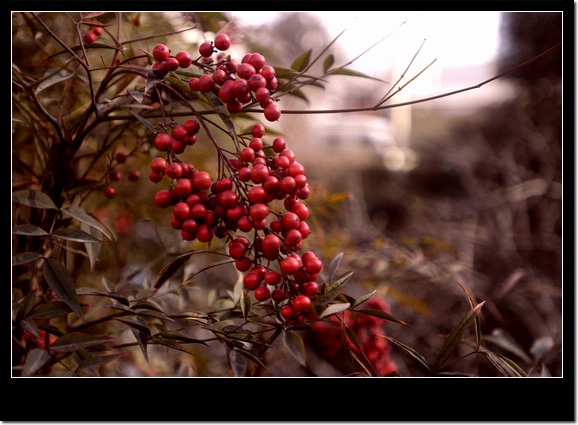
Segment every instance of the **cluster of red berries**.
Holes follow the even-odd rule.
[[[215,181],[208,172],[196,169],[194,165],[184,162],[177,156],[196,143],[200,125],[196,119],[189,119],[181,124],[174,122],[165,126],[155,135],[154,146],[158,151],[167,154],[152,159],[149,180],[157,184],[166,178],[171,182],[169,188],[159,190],[155,196],[155,204],[162,208],[172,208],[170,225],[187,241],[211,242],[215,238],[226,240],[228,253],[238,271],[244,273],[243,282],[245,288],[253,293],[257,301],[272,300],[280,309],[280,316],[287,321],[301,320],[312,315],[311,310],[312,298],[318,293],[319,287],[316,280],[323,267],[322,261],[311,250],[301,254],[303,242],[311,233],[307,220],[310,211],[302,201],[310,196],[310,189],[303,165],[298,162],[282,137],[277,137],[266,144],[263,124],[255,124],[249,133],[239,135],[239,148],[226,162],[225,171]],[[227,35],[221,33],[211,42],[204,42],[199,46],[200,62],[195,62],[205,73],[201,77],[190,79],[189,88],[203,92],[213,91],[232,113],[240,110],[239,106],[257,100],[263,108],[266,119],[272,121],[279,119],[280,112],[269,94],[278,86],[274,68],[266,64],[263,56],[257,53],[247,54],[240,64],[220,53],[215,64],[212,59],[213,54],[228,49],[232,43]],[[159,44],[154,47],[152,54],[155,60],[152,71],[158,78],[179,67],[186,69],[192,62],[190,54],[180,51],[173,58],[167,45]]]
[[[310,310],[312,298],[318,291],[317,277],[323,267],[321,260],[310,250],[300,255],[303,241],[310,235],[310,228],[306,221],[309,216],[309,209],[302,201],[311,194],[303,165],[298,162],[282,137],[277,137],[268,145],[264,143],[265,127],[260,123],[253,126],[250,133],[240,137],[241,149],[229,161],[228,166],[231,174],[213,181],[210,174],[180,160],[176,155],[196,142],[196,135],[200,128],[198,121],[190,119],[181,124],[175,124],[169,132],[158,133],[153,143],[160,152],[167,152],[167,159],[158,156],[152,160],[149,180],[157,184],[166,177],[170,180],[170,188],[158,190],[155,196],[156,205],[163,208],[172,207],[171,227],[180,231],[183,240],[209,242],[215,237],[228,240],[228,252],[239,272],[247,272],[243,280],[245,289],[252,291],[258,301],[272,300],[276,303],[291,299],[280,311],[285,320],[304,318]],[[239,236],[236,232],[248,233],[255,231],[252,243],[246,236]],[[276,200],[284,209],[278,212],[271,205]]]
[[[190,89],[197,92],[206,93],[211,92],[218,96],[230,113],[241,112],[245,105],[258,103],[262,107],[265,118],[269,121],[277,121],[281,115],[281,111],[270,95],[278,86],[275,69],[266,63],[265,57],[259,53],[247,53],[239,63],[223,53],[231,47],[231,40],[227,34],[218,34],[212,42],[206,41],[200,44],[198,49],[199,59],[202,63],[196,62],[203,71],[203,75],[191,78],[189,82]],[[154,47],[152,52],[155,62],[152,67],[152,72],[158,77],[164,77],[169,71],[173,71],[179,68],[188,68],[193,62],[192,56],[184,51],[180,51],[174,56],[170,56],[170,50],[165,44],[159,44]],[[212,59],[216,53],[216,60]]]
[[[94,26],[84,34],[83,39],[85,43],[93,43],[101,36],[103,32],[103,28],[98,26]]]
[[[365,355],[380,376],[386,376],[397,370],[397,366],[390,356],[391,347],[383,336],[383,326],[384,320],[367,314],[358,313],[346,310],[343,315],[344,324],[349,327],[357,337]],[[316,337],[315,341],[322,356],[331,362],[344,358],[343,354],[344,350],[341,332],[341,324],[337,316],[333,315],[324,320],[312,323],[311,329]],[[367,301],[368,308],[388,311],[389,307],[383,298],[373,297]],[[348,339],[348,346],[351,351],[360,354],[358,348]]]
[[[104,197],[111,199],[116,195],[116,191],[112,184],[121,180],[123,175],[123,172],[117,168],[112,168],[109,172],[107,177],[109,185],[104,188]],[[139,181],[141,176],[140,171],[136,169],[131,169],[127,176],[129,181],[133,183]],[[114,157],[116,164],[124,164],[127,159],[127,155],[122,152],[117,152]]]

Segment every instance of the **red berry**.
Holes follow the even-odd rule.
[[[115,195],[115,190],[113,187],[109,186],[104,189],[104,195],[105,197],[110,199],[114,197]]]
[[[177,179],[181,177],[183,172],[182,167],[180,163],[172,162],[167,167],[165,171],[166,176],[172,179]]]
[[[237,68],[236,72],[238,77],[246,80],[250,79],[252,75],[256,73],[254,66],[248,63],[241,63]]]
[[[191,65],[192,61],[192,57],[191,56],[188,52],[184,51],[179,51],[175,56],[181,68],[187,68]]]
[[[102,35],[103,31],[104,31],[102,27],[93,27],[91,30],[97,37],[101,35]]]
[[[122,176],[122,173],[118,170],[114,169],[109,172],[109,177],[111,181],[115,182],[120,180]]]
[[[250,290],[254,290],[261,286],[261,278],[258,274],[254,272],[250,272],[244,277],[243,282],[244,286],[248,289]]]
[[[189,119],[184,122],[183,125],[185,128],[188,135],[191,136],[195,135],[199,132],[200,128],[200,125],[198,121],[194,119]]]
[[[268,272],[265,275],[264,279],[266,284],[273,286],[277,285],[281,282],[282,278],[282,276],[279,272],[272,270]]]
[[[165,61],[169,58],[170,52],[170,50],[166,45],[162,44],[157,44],[153,49],[152,54],[156,61],[161,62],[161,61]]]
[[[249,211],[249,214],[251,218],[254,222],[257,222],[266,219],[270,211],[269,206],[263,203],[252,205]]]
[[[309,309],[311,305],[311,300],[308,296],[304,295],[297,295],[293,300],[292,305],[293,309],[298,312]]]
[[[201,242],[209,242],[213,239],[214,233],[213,229],[207,224],[202,224],[198,227],[196,235],[197,239]]]
[[[128,176],[129,181],[134,182],[139,181],[141,176],[140,171],[135,169],[130,172]]]
[[[304,291],[304,295],[309,296],[309,297],[317,295],[317,294],[319,290],[319,285],[315,282],[312,281],[308,282],[303,285]]]
[[[160,157],[156,157],[158,158],[154,158],[151,162],[151,168],[153,172],[162,173],[164,173],[167,166],[167,163],[165,159]]]
[[[280,267],[282,272],[289,275],[292,275],[297,272],[300,266],[300,264],[299,260],[295,257],[291,256],[284,259],[280,262]]]
[[[266,60],[264,56],[258,53],[253,53],[250,57],[248,61],[248,63],[252,65],[255,69],[257,72],[261,70],[266,63]]]
[[[179,68],[179,61],[174,57],[170,57],[165,61],[165,65],[168,71],[174,71]]]
[[[280,117],[281,116],[281,112],[279,108],[276,104],[272,103],[264,108],[264,115],[267,120],[273,122],[273,121],[277,121]]]
[[[291,306],[287,305],[281,309],[281,316],[286,320],[292,319],[295,314],[295,310]]]
[[[160,133],[155,137],[154,144],[156,148],[160,151],[166,151],[170,148],[172,147],[172,137],[167,133]]]
[[[262,138],[265,134],[265,127],[261,124],[257,123],[259,124],[254,124],[251,130],[251,133],[253,137],[255,137]]]
[[[280,137],[278,137],[273,140],[273,145],[272,145],[274,152],[279,153],[283,152],[286,148],[286,143],[284,139]]]
[[[158,61],[153,64],[152,69],[153,73],[158,77],[161,78],[167,75],[167,74],[169,70],[168,70],[164,61]]]
[[[84,35],[83,39],[85,43],[94,43],[97,38],[98,38],[96,34],[91,30],[88,30]]]
[[[280,289],[274,289],[271,295],[273,300],[274,301],[278,303],[282,301],[286,298],[286,294],[284,290]]]
[[[154,200],[156,205],[162,208],[165,208],[171,205],[172,205],[172,195],[170,191],[166,189],[162,189],[155,194],[155,196]]]
[[[197,171],[193,176],[193,182],[196,189],[201,190],[209,189],[211,187],[212,181],[209,173],[205,171]]]
[[[214,52],[213,44],[207,41],[200,44],[199,49],[199,53],[202,57],[207,58],[212,56]]]
[[[199,91],[203,93],[205,93],[209,92],[214,88],[215,84],[214,80],[212,76],[213,75],[206,74],[199,77],[198,84]]]
[[[275,79],[275,70],[272,66],[268,65],[264,65],[260,71],[260,73],[267,81],[271,81],[274,77]]]
[[[189,218],[191,209],[187,203],[181,201],[176,204],[173,209],[173,214],[178,220],[182,222],[187,219]]]
[[[181,141],[189,134],[184,126],[179,124],[174,127],[171,133],[173,139]]]
[[[269,289],[265,286],[261,286],[255,289],[255,298],[259,301],[265,301],[271,297],[271,293]]]
[[[117,152],[115,155],[115,159],[118,163],[122,163],[126,162],[127,157],[125,153],[121,152]]]
[[[231,41],[228,35],[226,34],[220,34],[215,37],[214,42],[215,47],[219,50],[222,51],[229,49],[231,45]]]

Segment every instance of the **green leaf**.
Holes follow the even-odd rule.
[[[50,357],[50,355],[47,351],[42,349],[34,348],[27,355],[22,374],[22,376],[27,377],[34,375],[38,370],[44,366]]]
[[[417,360],[420,364],[424,366],[426,370],[431,371],[430,365],[424,357],[418,352],[414,349],[389,336],[381,336],[401,348]]]
[[[286,331],[283,334],[283,342],[285,346],[289,352],[293,357],[301,366],[306,367],[306,361],[305,346],[303,340],[300,335],[294,332]]]
[[[40,209],[57,209],[56,205],[53,202],[48,195],[44,194],[43,192],[30,190],[23,190],[12,193],[12,200],[17,203]]]
[[[18,254],[12,257],[12,265],[14,266],[26,264],[37,260],[43,257],[39,253],[33,252],[23,252],[25,253]]]
[[[88,243],[98,243],[102,242],[91,235],[79,229],[68,228],[66,229],[59,229],[53,232],[52,236],[62,239],[71,241],[75,242]]]
[[[329,265],[328,268],[328,278],[329,282],[333,282],[335,275],[336,272],[339,266],[344,255],[344,253],[338,253],[332,260]]]
[[[333,54],[328,54],[323,63],[323,72],[326,73],[328,73],[327,72],[333,64],[335,59]]]
[[[111,231],[106,228],[103,224],[98,221],[93,217],[87,213],[82,208],[77,206],[72,205],[61,209],[61,212],[76,219],[81,222],[100,231],[103,234],[110,240],[114,240],[114,237]]]
[[[42,304],[31,313],[27,318],[34,319],[52,319],[58,317],[64,316],[72,311],[68,305],[63,302],[58,301],[54,302],[49,302]]]
[[[17,225],[12,227],[12,233],[15,234],[31,236],[45,236],[49,234],[41,228],[31,224],[23,224],[21,225]]]
[[[249,293],[245,290],[243,290],[241,295],[240,304],[241,311],[245,320],[247,320],[252,306],[252,301]]]
[[[335,304],[332,304],[327,307],[324,311],[319,314],[319,319],[335,314],[348,309],[351,305],[348,303],[339,303]]]
[[[66,80],[72,77],[74,74],[63,69],[49,68],[44,74],[43,78],[48,77],[41,82],[37,87],[35,91],[35,95],[41,92],[41,91],[58,83]]]
[[[433,372],[437,372],[444,365],[446,361],[451,355],[454,349],[460,342],[465,331],[472,323],[477,316],[478,316],[485,301],[483,301],[470,310],[463,318],[457,326],[453,328],[449,334],[445,337],[444,343],[433,368]]]
[[[59,337],[50,347],[50,349],[57,352],[72,352],[90,347],[102,345],[112,341],[115,339],[105,336],[93,335],[77,332],[73,332]]]
[[[118,320],[130,326],[130,328],[133,333],[146,361],[148,362],[148,357],[147,346],[148,342],[151,337],[151,333],[150,329],[145,321],[137,316],[132,321],[130,320],[115,318]]]
[[[332,292],[340,290],[349,280],[353,274],[355,272],[351,271],[347,272],[334,282],[331,284],[330,288],[330,292]]]
[[[191,251],[184,254],[181,254],[168,264],[162,268],[160,272],[154,285],[154,288],[157,289],[161,287],[163,283],[171,277],[189,258],[195,251]]]
[[[152,133],[156,132],[155,126],[149,121],[143,117],[138,113],[135,112],[130,108],[125,107],[121,106],[121,109],[125,110],[127,112],[134,117],[149,129]]]
[[[359,305],[371,298],[377,291],[375,289],[374,291],[359,297],[352,303],[351,307],[354,308]]]
[[[125,352],[115,354],[96,356],[89,357],[84,360],[77,366],[76,370],[77,372],[85,370],[93,369],[102,367],[114,360],[118,359],[120,357],[125,355]]]
[[[302,54],[294,60],[290,67],[291,68],[298,71],[303,71],[309,64],[312,51],[311,49]]]
[[[46,258],[43,265],[43,273],[47,283],[59,298],[69,306],[83,321],[85,320],[78,301],[75,286],[71,276],[67,269],[60,263],[50,258]]]
[[[337,68],[328,72],[328,75],[341,75],[359,77],[365,78],[377,81],[384,82],[385,84],[385,81],[381,79],[365,74],[361,72],[345,68]]]

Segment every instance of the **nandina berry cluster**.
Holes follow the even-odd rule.
[[[179,68],[187,68],[193,64],[197,65],[204,72],[201,76],[191,78],[188,84],[191,90],[203,93],[212,93],[219,97],[230,113],[241,112],[246,105],[258,103],[263,109],[263,114],[268,121],[277,121],[282,114],[271,95],[278,85],[275,69],[266,63],[265,57],[259,53],[246,53],[239,63],[223,52],[231,47],[231,41],[227,34],[218,34],[213,41],[206,41],[200,44],[198,50],[199,58],[194,61],[191,55],[185,51],[180,51],[174,56],[170,56],[170,50],[165,44],[159,44],[154,47],[152,53],[155,60],[152,67],[152,72],[158,77],[163,77]]]
[[[170,226],[179,231],[183,240],[192,241],[211,242],[214,237],[227,240],[228,255],[235,261],[236,270],[245,273],[243,283],[246,290],[253,291],[257,301],[273,300],[278,305],[287,299],[281,310],[281,316],[286,320],[300,320],[307,316],[311,307],[311,300],[318,292],[317,278],[323,267],[321,260],[311,250],[300,254],[303,242],[311,233],[307,221],[310,211],[303,201],[309,197],[310,190],[304,166],[296,160],[294,152],[288,148],[283,137],[275,137],[269,144],[265,143],[265,128],[261,123],[253,125],[250,134],[240,136],[240,147],[237,154],[228,159],[227,168],[229,173],[213,180],[209,173],[181,160],[178,155],[195,142],[200,126],[197,120],[190,119],[181,124],[173,124],[168,131],[158,133],[154,140],[155,149],[167,155],[152,159],[149,180],[157,184],[164,179],[171,181],[169,188],[159,190],[154,197],[156,205],[163,208],[172,207]]]
[[[391,347],[383,336],[383,326],[384,320],[367,314],[346,310],[343,315],[344,324],[349,327],[357,337],[365,355],[380,376],[386,376],[397,370],[397,366],[390,356]],[[320,350],[323,357],[332,362],[343,358],[343,342],[341,334],[341,324],[337,316],[333,315],[324,320],[315,322],[310,326],[315,336],[315,341]],[[373,297],[367,301],[367,308],[388,311],[389,307],[383,298]],[[348,348],[359,355],[359,349],[348,339]]]

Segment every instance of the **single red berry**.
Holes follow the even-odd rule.
[[[130,172],[128,176],[129,181],[134,182],[139,181],[141,176],[140,171],[135,169]]]
[[[164,77],[168,74],[168,70],[164,61],[158,61],[153,64],[152,69],[154,75],[160,78]]]
[[[186,202],[181,201],[176,204],[173,208],[173,214],[178,220],[182,222],[190,217],[191,208],[189,206]]]
[[[274,270],[273,270],[266,272],[264,279],[266,284],[273,286],[277,285],[281,282],[282,278],[282,275],[278,272]]]
[[[91,29],[94,34],[98,37],[98,36],[102,35],[103,31],[104,31],[102,27],[94,27]]]
[[[166,45],[162,44],[157,44],[153,49],[152,54],[156,61],[161,62],[161,61],[165,61],[169,58],[170,52],[170,50]]]
[[[181,68],[187,68],[191,65],[192,61],[192,57],[191,56],[188,52],[184,51],[179,51],[175,56]]]
[[[264,108],[264,115],[267,120],[272,122],[275,121],[279,120],[279,119],[281,115],[281,111],[277,105],[273,103]]]
[[[202,57],[207,58],[212,56],[214,52],[213,44],[207,41],[200,44],[199,49],[199,53]]]
[[[292,275],[297,272],[300,266],[300,262],[297,258],[293,256],[290,256],[280,261],[280,265],[281,271],[286,274],[291,275]]]
[[[268,300],[271,296],[271,293],[269,289],[265,286],[261,286],[255,289],[255,297],[257,301],[264,301]]]
[[[286,294],[284,290],[280,289],[274,289],[271,295],[272,299],[277,303],[281,302],[282,301],[286,298]]]
[[[183,125],[186,130],[187,134],[190,136],[196,135],[199,131],[200,129],[200,125],[198,121],[194,119],[189,119],[184,122]]]
[[[164,158],[158,157],[154,158],[151,162],[151,168],[153,172],[162,173],[164,173],[167,166],[167,162]]]
[[[267,81],[271,81],[275,76],[276,75],[275,70],[272,66],[268,65],[264,65],[260,71],[260,73]]]
[[[104,189],[104,195],[105,197],[110,199],[114,197],[115,195],[115,190],[113,187],[109,186]]]
[[[120,180],[122,176],[122,173],[118,170],[114,169],[109,172],[109,177],[111,181],[115,182]]]
[[[166,151],[170,148],[172,148],[172,136],[167,133],[159,133],[155,138],[154,143],[155,147],[160,151]]]
[[[297,295],[293,300],[292,305],[293,309],[298,312],[309,309],[311,305],[311,300],[308,296],[304,295]]]
[[[261,286],[261,278],[258,274],[254,272],[251,272],[244,276],[243,283],[246,288],[250,290],[254,290]]]
[[[115,159],[118,163],[122,163],[126,162],[127,157],[125,153],[121,152],[117,152],[115,155]]]
[[[309,297],[317,295],[319,290],[319,286],[316,282],[312,281],[308,282],[303,285],[304,291],[304,295],[309,296]]]
[[[219,50],[222,51],[229,49],[231,45],[231,41],[228,35],[226,34],[220,34],[215,37],[214,42],[215,47]]]
[[[262,220],[267,219],[266,218],[270,211],[269,206],[263,203],[259,203],[251,206],[249,212],[249,214],[251,218],[254,222],[258,222]]]
[[[200,91],[199,86],[199,78],[197,77],[193,77],[189,82],[189,88],[194,91]]]
[[[258,53],[253,53],[250,57],[248,61],[248,63],[252,65],[258,73],[265,65],[266,63],[266,60],[264,56]]]
[[[258,124],[254,124],[251,130],[251,133],[253,137],[257,137],[262,138],[265,134],[265,128],[263,124],[257,123]]]
[[[209,173],[205,171],[199,171],[193,175],[193,182],[196,189],[201,190],[209,189],[212,183],[212,181]]]
[[[155,194],[155,196],[154,200],[156,205],[162,208],[165,208],[171,205],[173,200],[172,195],[170,191],[166,189],[162,189]]]
[[[196,237],[200,242],[209,242],[213,239],[214,233],[214,229],[207,224],[205,223],[199,226],[197,230]]]
[[[294,317],[295,313],[295,311],[292,306],[286,305],[281,310],[281,316],[286,320],[288,320]]]
[[[165,65],[168,71],[174,71],[179,68],[179,62],[177,58],[173,57],[169,57],[165,62]]]
[[[98,37],[91,29],[84,34],[83,39],[85,43],[94,43],[95,41]]]
[[[274,138],[272,147],[274,151],[274,152],[279,153],[283,152],[286,148],[286,143],[284,139],[280,137]]]
[[[241,63],[237,68],[236,72],[238,77],[246,80],[250,79],[250,77],[256,73],[254,66],[248,63]]]
[[[214,88],[215,84],[214,80],[212,76],[213,75],[206,74],[199,77],[198,84],[199,91],[203,93],[207,93],[211,91]]]
[[[166,176],[172,179],[177,179],[181,177],[183,172],[182,167],[180,163],[172,162],[167,167],[165,171]]]

